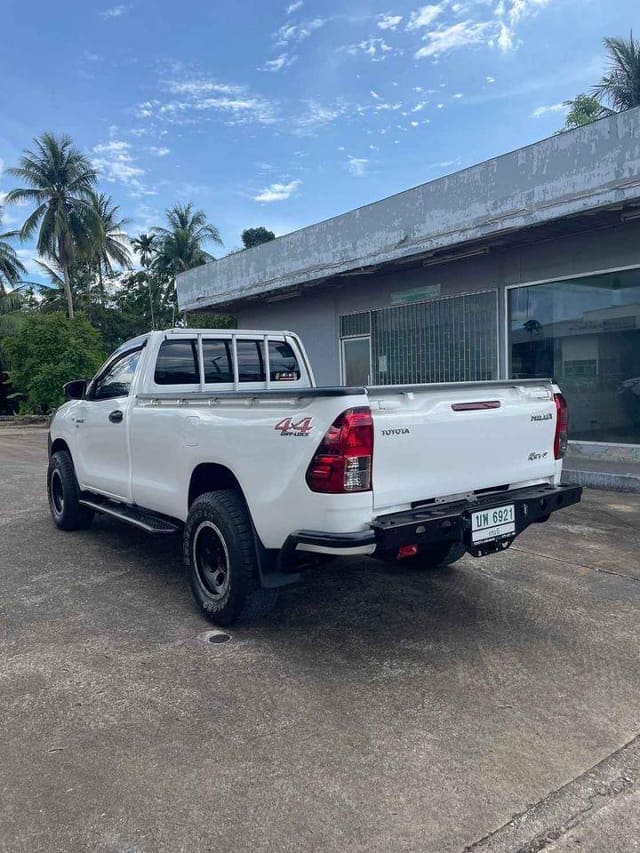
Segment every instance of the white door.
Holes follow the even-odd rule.
[[[343,383],[347,386],[365,386],[371,383],[371,349],[370,336],[359,336],[355,337],[342,339],[342,353]]]
[[[130,461],[128,441],[128,424],[130,417],[130,389],[140,357],[141,349],[120,354],[111,361],[91,385],[87,397],[79,408],[76,420],[77,428],[76,444],[79,450],[76,463],[76,471],[82,488],[88,489],[130,502]]]

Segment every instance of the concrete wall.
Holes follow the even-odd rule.
[[[258,247],[231,255],[178,276],[177,285],[180,308],[190,310],[228,303],[240,298],[268,293],[362,267],[381,264],[536,225],[607,206],[637,200],[640,190],[640,109],[635,109],[568,133],[561,134],[298,231]]]
[[[407,289],[439,284],[442,296],[499,288],[500,331],[504,328],[504,286],[565,277],[618,267],[640,265],[640,220],[615,228],[559,239],[550,240],[526,247],[496,250],[487,255],[429,267],[389,274],[354,277],[331,286],[318,286],[288,300],[241,303],[234,311],[241,328],[285,328],[300,334],[309,352],[317,381],[322,384],[334,384],[340,381],[339,354],[339,317],[343,314],[391,305],[391,294]],[[500,335],[500,375],[504,376],[505,352],[504,335]]]

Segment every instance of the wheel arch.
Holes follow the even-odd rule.
[[[248,508],[247,502],[242,488],[236,476],[227,466],[217,463],[200,463],[193,470],[190,478],[187,496],[187,508],[190,509],[193,503],[200,495],[210,491],[215,491],[226,489],[237,491]]]
[[[49,455],[51,456],[55,453],[61,451],[66,451],[71,456],[71,451],[67,442],[63,439],[58,437],[51,442],[50,451]]]

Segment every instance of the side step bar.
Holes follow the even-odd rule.
[[[81,498],[78,502],[83,506],[115,518],[138,528],[150,534],[174,534],[180,529],[179,525],[169,520],[130,506],[95,499]]]

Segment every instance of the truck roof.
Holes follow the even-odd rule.
[[[279,329],[243,329],[221,328],[190,328],[175,327],[164,330],[160,330],[161,333],[166,335],[195,334],[218,334],[241,335],[247,334],[252,335],[292,335],[292,331]]]

